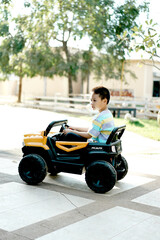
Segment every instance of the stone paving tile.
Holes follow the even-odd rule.
[[[99,239],[109,239],[118,240],[131,238],[133,240],[137,238],[130,237],[131,233],[135,231],[137,237],[141,237],[139,227],[140,224],[142,229],[155,222],[152,228],[155,232],[154,226],[158,227],[160,223],[159,217],[148,213],[145,207],[147,203],[150,208],[155,207],[160,210],[159,199],[160,192],[158,188],[152,191],[152,187],[158,179],[149,175],[144,176],[140,175],[135,175],[131,172],[123,180],[119,182],[113,190],[103,195],[94,193],[87,189],[83,176],[79,176],[70,174],[61,174],[57,179],[48,176],[44,184],[37,186],[29,186],[19,179],[19,182],[6,182],[0,184],[0,195],[1,199],[0,210],[0,236],[0,240],[7,239],[24,240],[29,239],[46,240],[55,238],[56,240],[63,239],[61,236],[70,239],[82,239],[75,236],[77,229],[87,232],[84,235],[86,239],[90,237],[90,224],[92,227],[92,235],[94,240]],[[138,205],[143,205],[144,209],[137,210],[131,209],[131,202]],[[119,225],[113,222],[116,218],[119,222],[120,228],[110,231],[104,230],[109,228],[111,230],[114,225]],[[158,232],[155,239],[150,238],[153,231],[149,234],[144,234],[146,240],[159,240]],[[132,219],[134,215],[137,222],[132,221],[130,226],[126,228],[126,224]],[[139,189],[143,190],[137,198],[132,197]],[[61,190],[65,189],[70,189],[73,194],[67,194]],[[56,192],[53,189],[56,183],[59,187],[60,191]],[[98,233],[94,233],[95,226],[98,222]],[[88,197],[79,197],[85,192]],[[77,196],[76,186],[78,188],[79,196]],[[125,196],[125,205],[123,200],[123,196]],[[49,189],[45,189],[47,183]],[[127,198],[126,193],[130,192]],[[1,172],[0,176],[5,176]],[[0,172],[6,171],[5,168]],[[11,165],[13,160],[10,159]],[[127,200],[129,208],[127,208]],[[126,229],[123,230],[123,225]],[[122,206],[117,206],[117,204]]]
[[[43,240],[54,239],[58,240],[63,239],[76,240],[81,239],[104,240],[137,240],[141,239],[150,240],[160,240],[160,207],[159,203],[160,189],[160,159],[159,142],[140,137],[135,134],[127,132],[123,135],[124,156],[127,160],[129,165],[129,171],[126,177],[122,180],[116,183],[115,187],[109,192],[105,194],[96,194],[89,189],[86,184],[83,176],[62,173],[55,177],[48,175],[45,179],[43,183],[36,186],[30,186],[24,183],[18,175],[18,166],[21,155],[20,149],[24,131],[27,132],[45,129],[48,123],[53,120],[53,112],[36,111],[30,109],[4,108],[4,114],[1,120],[1,136],[0,145],[3,151],[0,151],[0,240]],[[8,125],[8,132],[12,133],[9,139],[6,134],[6,130],[3,126],[6,122],[6,116],[13,116],[12,126]],[[62,119],[67,117],[54,113],[54,119]],[[75,123],[75,118],[70,118],[70,124]],[[27,116],[33,114],[34,118],[28,120]],[[17,115],[22,117],[17,124]],[[12,127],[18,125],[18,129]],[[27,120],[27,124],[23,123]]]
[[[157,153],[153,154],[148,153],[144,154],[135,153],[131,154],[128,154],[127,156],[127,160],[129,163],[129,168],[132,172],[155,175],[160,176],[160,170],[159,172],[160,166],[160,152],[158,155]],[[160,150],[160,146],[159,147],[159,152]],[[158,144],[160,145],[160,143]]]
[[[68,240],[72,239],[81,240],[83,235],[83,239],[92,239],[97,240],[102,239],[100,240],[112,239],[116,240],[125,239],[143,239],[147,240],[152,239],[154,233],[154,239],[158,240],[160,237],[160,231],[157,232],[157,229],[160,229],[160,217],[153,216],[145,213],[119,207],[115,207],[91,217],[56,231],[36,239],[37,240],[53,240],[51,239],[61,240],[65,239]],[[154,232],[158,233],[155,236]],[[152,226],[152,229],[150,225],[154,223]]]
[[[2,191],[1,194],[1,200],[2,202],[0,206],[0,228],[4,230],[11,231],[15,230],[42,220],[46,219],[73,209],[79,207],[83,206],[92,202],[91,200],[65,194],[55,192],[30,186],[25,184],[11,183],[1,184]]]
[[[142,239],[149,240],[156,240],[160,239],[160,217],[150,215],[152,216],[144,221],[138,223],[138,225],[131,227],[133,228],[128,229],[119,235],[115,237],[112,238],[112,240],[129,240],[127,239],[134,240]]]
[[[158,189],[153,191],[141,196],[137,198],[132,200],[134,202],[144,204],[151,206],[156,207],[160,209],[160,188]]]
[[[12,175],[17,175],[18,173],[18,161],[14,160],[11,161],[11,159],[5,158],[0,157],[0,163],[1,169],[0,167],[0,172],[5,173]]]

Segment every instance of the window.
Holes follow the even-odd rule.
[[[160,97],[160,81],[153,81],[153,97]]]

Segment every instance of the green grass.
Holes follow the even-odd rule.
[[[115,124],[116,126],[124,124],[126,124],[126,129],[129,131],[131,131],[143,136],[146,137],[159,141],[160,141],[160,126],[156,120],[144,119],[138,119],[137,121],[133,122],[123,119],[121,119],[115,118]]]
[[[115,125],[118,126],[126,124],[126,130],[134,132],[145,137],[147,137],[155,140],[160,141],[160,126],[156,120],[144,119],[137,119],[137,121],[133,122],[120,118],[114,118]],[[81,116],[79,117],[89,121],[92,121],[92,117],[85,116]]]

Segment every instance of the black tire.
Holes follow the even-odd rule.
[[[85,175],[85,179],[87,184],[90,189],[97,193],[104,193],[109,191],[113,188],[115,184],[117,179],[116,172],[114,168],[110,163],[103,161],[96,161],[92,163],[87,167]]]
[[[22,158],[22,160],[20,161],[18,169],[19,173],[20,176],[23,181],[29,184],[34,185],[35,185],[43,181],[47,173],[47,166],[45,160],[40,156],[36,154],[29,154]]]
[[[118,158],[118,162],[116,167],[117,177],[117,181],[118,181],[124,178],[128,172],[128,164],[126,160],[123,156],[119,155]]]

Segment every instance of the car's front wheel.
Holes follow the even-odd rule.
[[[114,168],[110,163],[103,161],[94,161],[96,162],[92,162],[86,169],[85,179],[87,184],[90,189],[97,193],[104,193],[110,191],[114,186],[116,182],[117,178],[116,172]]]
[[[20,162],[18,168],[19,174],[22,180],[29,184],[34,185],[35,185],[43,181],[47,173],[47,165],[44,159],[40,156],[36,154],[30,154],[25,156],[24,156]]]

